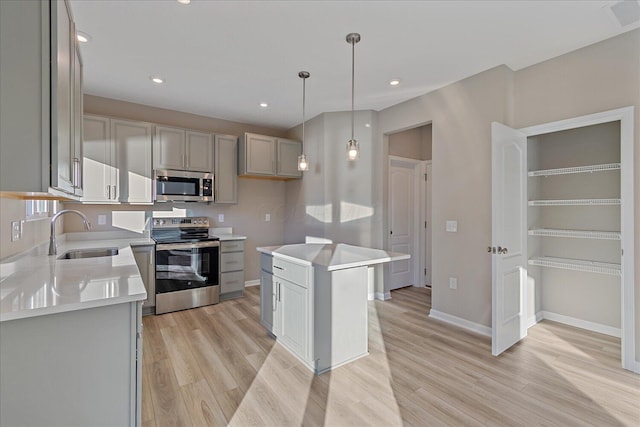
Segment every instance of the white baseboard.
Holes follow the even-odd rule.
[[[482,335],[491,337],[492,333],[491,328],[465,319],[435,310],[431,308],[429,315],[429,317],[448,323],[452,324],[461,328],[466,329],[471,331]]]
[[[640,374],[640,361],[637,361],[636,359],[634,366],[632,367],[632,371],[637,374]]]
[[[245,281],[245,287],[258,286],[260,285],[260,280],[258,279],[253,280]]]
[[[374,293],[369,293],[368,296],[368,300],[370,301],[375,299],[380,300],[390,300],[391,296],[390,292],[380,293],[382,292],[378,292]]]
[[[543,312],[537,312],[536,314],[528,318],[527,323],[527,329],[533,326],[542,320],[543,320]]]
[[[620,338],[621,336],[621,329],[584,320],[546,311],[541,311],[542,318],[545,319],[592,331]]]

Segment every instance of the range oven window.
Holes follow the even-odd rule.
[[[218,285],[218,246],[210,247],[192,247],[188,244],[158,244],[156,251],[156,293],[163,293],[203,287],[208,286]]]
[[[200,196],[200,179],[196,178],[170,177],[164,177],[158,177],[156,181],[157,190],[157,194],[162,195]]]

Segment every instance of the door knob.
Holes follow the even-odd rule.
[[[506,248],[507,247],[503,248],[500,246],[498,246],[497,251],[498,254],[506,254],[508,253],[508,249]]]

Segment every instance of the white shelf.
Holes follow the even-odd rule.
[[[547,229],[543,228],[541,229],[532,229],[528,231],[528,234],[532,236],[553,237],[579,238],[586,239],[611,240],[621,240],[620,232],[610,231],[573,230],[557,229]]]
[[[528,206],[595,206],[616,205],[620,205],[620,199],[619,198],[615,199],[575,199],[553,200],[532,200],[528,202]]]
[[[555,169],[551,169],[532,171],[528,172],[528,176],[531,177],[561,175],[594,172],[606,171],[613,170],[620,170],[620,163],[610,163],[608,164],[593,165],[561,168]]]
[[[604,274],[617,276],[621,275],[621,264],[608,263],[593,261],[562,258],[550,257],[537,257],[529,259],[528,264],[530,265],[579,271]]]

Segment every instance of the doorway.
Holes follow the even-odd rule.
[[[491,247],[493,270],[493,299],[492,352],[496,356],[527,335],[527,328],[543,318],[620,337],[622,350],[622,367],[634,371],[634,251],[633,184],[633,106],[517,130],[493,123],[493,234]]]
[[[408,286],[423,287],[431,285],[431,169],[431,124],[418,127],[389,135],[388,188],[388,236],[387,247],[391,251],[411,254],[411,259],[391,264],[389,270],[389,291]],[[385,298],[390,296],[386,293]]]

